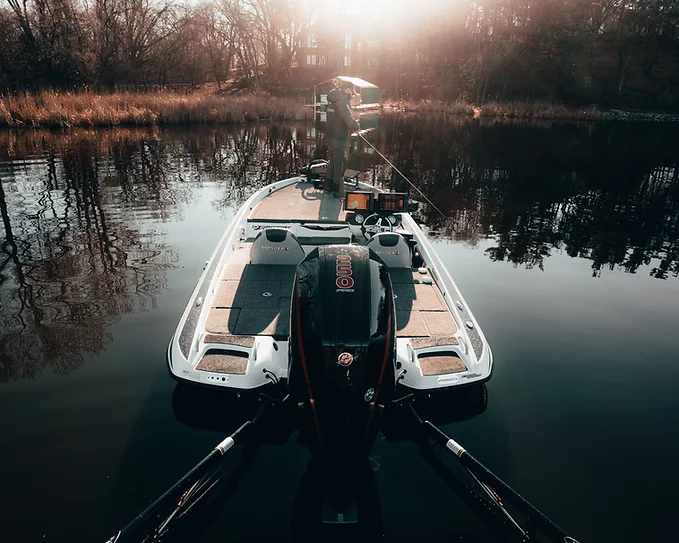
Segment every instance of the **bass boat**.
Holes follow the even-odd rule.
[[[240,209],[207,263],[168,348],[168,367],[174,379],[234,390],[254,390],[276,380],[289,380],[294,387],[309,377],[339,375],[362,387],[361,396],[390,394],[397,384],[413,392],[432,392],[481,383],[491,378],[493,355],[480,327],[460,291],[409,210],[407,194],[382,191],[361,182],[341,200],[328,193],[307,177],[292,177],[266,186],[251,196]]]
[[[382,539],[374,480],[369,455],[379,431],[388,441],[413,440],[424,458],[481,518],[509,541],[576,541],[479,462],[467,450],[433,424],[431,405],[460,421],[484,412],[487,400],[485,382],[492,376],[493,356],[484,334],[456,285],[413,215],[407,194],[384,191],[359,181],[339,200],[318,186],[324,164],[308,166],[302,175],[275,182],[254,193],[239,210],[206,265],[167,349],[167,363],[172,377],[180,382],[173,396],[173,406],[183,403],[200,412],[219,413],[219,419],[239,417],[237,429],[222,440],[206,457],[108,541],[199,541],[207,513],[192,523],[183,521],[198,502],[222,506],[228,490],[241,479],[235,473],[228,481],[222,458],[243,442],[250,452],[277,435],[276,443],[286,442],[288,433],[298,432],[299,442],[310,449],[309,484],[302,485],[310,498],[301,527],[318,527],[295,540]],[[461,477],[452,477],[441,462],[441,450],[453,458]],[[205,409],[199,403],[217,395],[217,407]],[[223,402],[235,401],[248,403],[228,410]],[[187,390],[189,400],[180,401]]]

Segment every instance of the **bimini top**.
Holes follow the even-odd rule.
[[[337,79],[353,83],[356,87],[363,88],[379,88],[375,84],[371,83],[359,78],[347,76],[338,76]]]

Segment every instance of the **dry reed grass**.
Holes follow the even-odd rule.
[[[264,120],[271,121],[305,120],[312,117],[312,112],[294,100],[257,95],[239,96],[222,96],[199,94],[182,95],[167,92],[147,93],[120,92],[111,94],[97,94],[89,92],[75,93],[63,93],[45,91],[37,93],[23,93],[19,95],[0,96],[0,127],[48,127],[107,126],[194,123],[223,123],[232,124]]]
[[[603,118],[595,106],[583,107],[579,108],[543,102],[511,102],[505,103],[489,102],[477,108],[476,116],[483,117],[497,117],[511,119],[517,119],[568,120],[593,121]]]
[[[386,109],[395,109],[401,111],[412,113],[424,113],[435,116],[444,115],[463,115],[474,116],[474,108],[471,104],[462,101],[448,102],[432,100],[421,100],[417,101],[409,100],[405,101],[387,101],[382,105]]]
[[[509,119],[538,120],[580,120],[585,121],[600,120],[602,116],[595,106],[580,108],[542,102],[509,102],[505,103],[491,102],[478,106],[459,100],[451,103],[436,101],[419,101],[387,102],[383,107],[408,112],[425,113],[432,116],[449,115],[456,115],[480,117],[489,117]]]

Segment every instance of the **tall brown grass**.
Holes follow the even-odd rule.
[[[155,93],[120,92],[111,94],[97,94],[92,92],[66,93],[46,91],[37,93],[23,93],[19,95],[0,96],[0,127],[48,127],[144,125],[190,123],[226,123],[231,124],[264,120],[271,121],[304,120],[312,117],[313,112],[295,100],[259,95],[235,96],[224,96],[200,94],[181,95],[162,91]]]
[[[539,120],[580,120],[584,121],[599,120],[602,116],[595,106],[578,108],[545,102],[491,102],[478,106],[459,100],[454,102],[425,101],[386,102],[383,107],[408,112],[425,113],[429,115],[455,115],[481,117],[489,117],[509,119]]]
[[[512,119],[575,120],[588,121],[598,120],[602,118],[600,111],[595,106],[583,107],[580,108],[545,102],[513,102],[503,103],[491,102],[483,105],[476,109],[476,116],[483,117],[498,117]]]
[[[447,102],[432,100],[421,100],[417,101],[413,100],[397,101],[392,101],[388,100],[382,105],[386,109],[393,109],[409,113],[425,113],[432,116],[449,115],[463,115],[474,116],[474,107],[470,104],[460,100],[453,102]]]

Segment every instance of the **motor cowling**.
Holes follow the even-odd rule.
[[[292,294],[288,385],[291,396],[305,411],[305,415],[316,436],[318,445],[324,452],[345,457],[368,453],[376,437],[380,406],[392,399],[394,388],[395,337],[396,329],[394,301],[388,269],[373,251],[363,246],[331,245],[316,248],[298,265]]]

